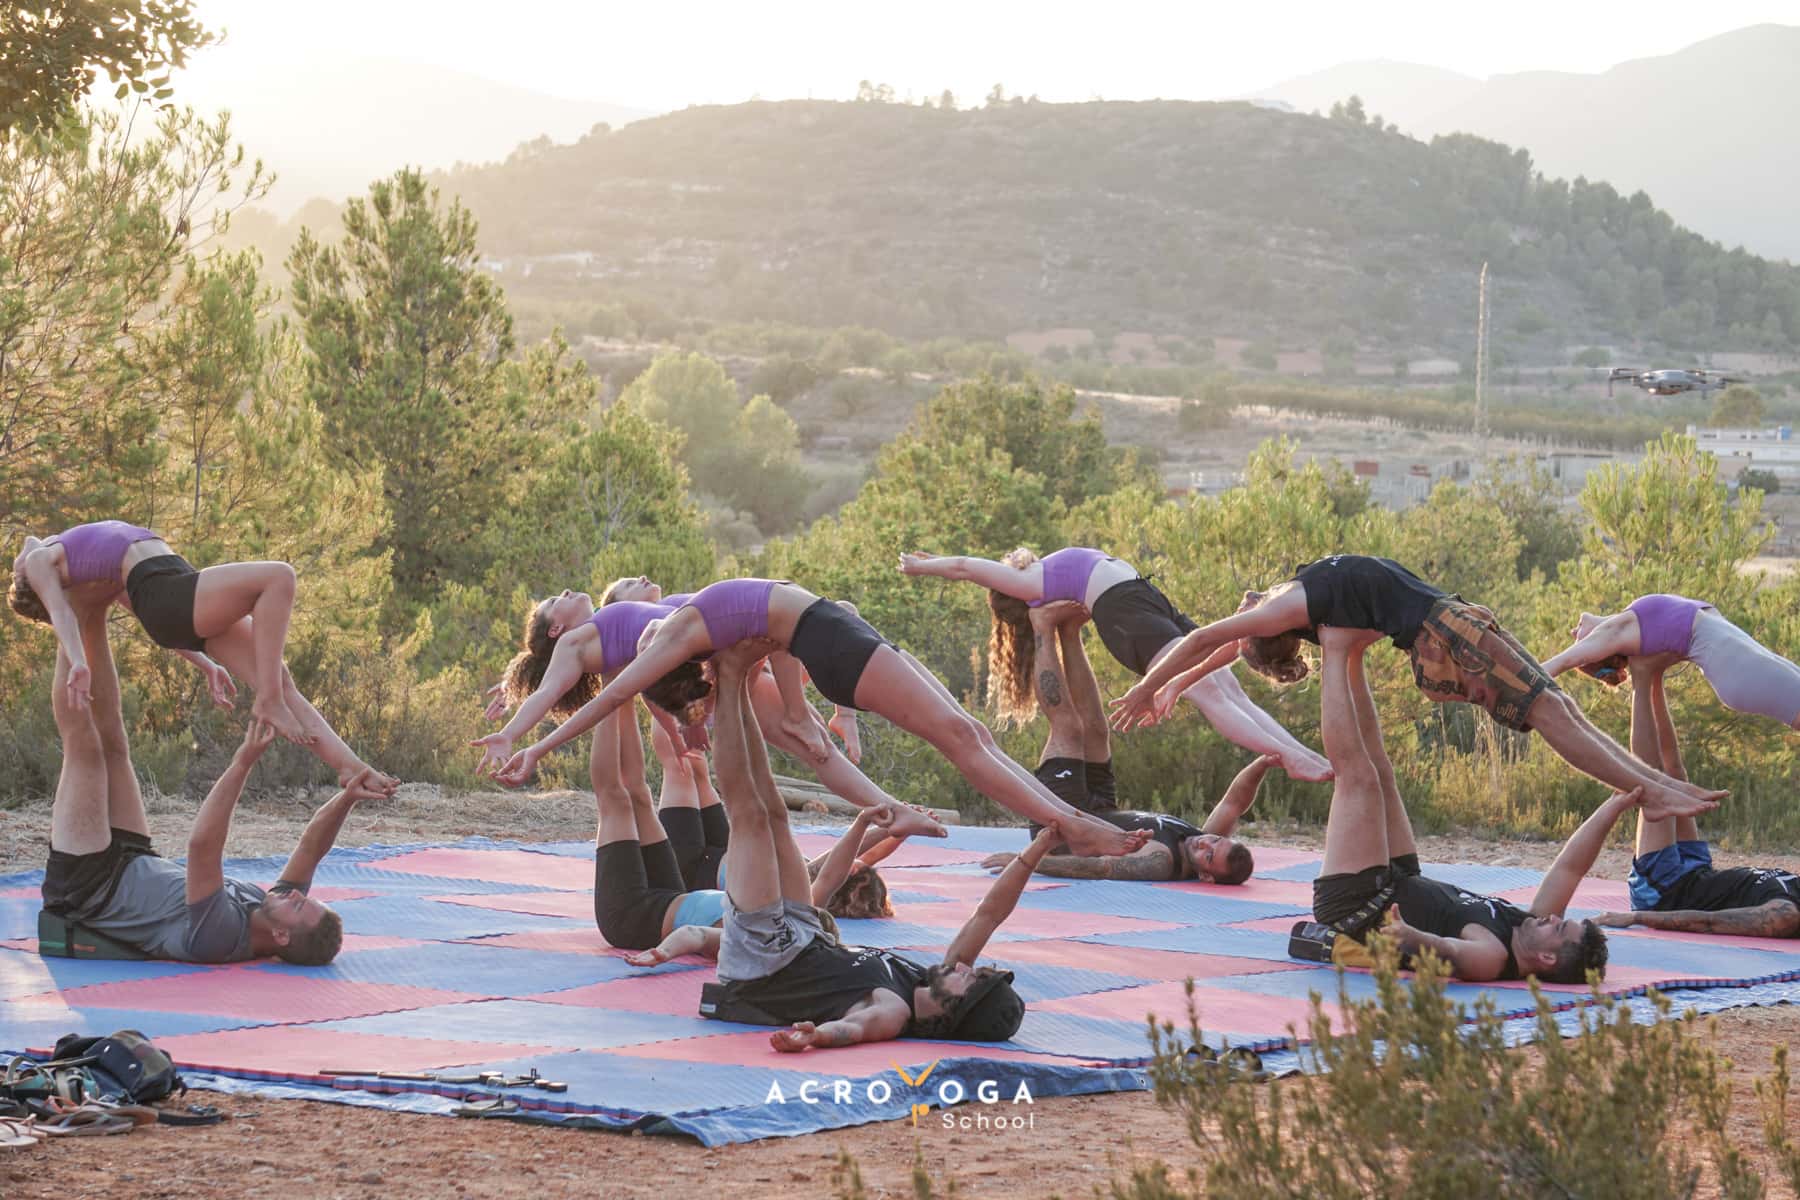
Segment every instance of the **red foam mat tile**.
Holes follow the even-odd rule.
[[[1796,940],[1791,938],[1773,938],[1738,935],[1709,934],[1684,931],[1652,930],[1634,926],[1624,929],[1610,928],[1606,930],[1608,938],[1619,936],[1685,942],[1690,944],[1751,949],[1794,955],[1796,951]],[[1799,961],[1794,966],[1800,967]]]
[[[1290,933],[1296,922],[1310,918],[1285,915],[1276,917],[1269,917],[1229,924],[1223,927],[1228,929],[1277,933],[1285,935]]]
[[[235,1016],[249,1015],[272,1024],[333,1020],[488,998],[484,995],[404,985],[358,982],[234,966],[210,971],[86,986],[25,998],[24,1004],[51,1002],[78,1007],[111,1007],[137,1010]]]
[[[312,898],[328,904],[369,898],[382,894],[372,890],[349,887],[318,886],[308,889],[308,895]]]
[[[1090,1060],[985,1046],[914,1040],[834,1048],[791,1055],[774,1050],[769,1040],[772,1029],[618,1047],[610,1053],[638,1058],[702,1062],[855,1077],[891,1072],[897,1064],[911,1071],[943,1058],[975,1057],[1020,1062],[1034,1062],[1066,1066]]]
[[[1322,861],[1323,853],[1321,849],[1298,849],[1264,845],[1252,842],[1251,846],[1257,869],[1261,871],[1274,871],[1306,863]]]
[[[1105,972],[1139,978],[1175,981],[1308,969],[1309,964],[1056,940],[990,943],[983,956],[1005,961],[1013,960]]]
[[[1628,886],[1623,880],[1584,878],[1578,885],[1568,907],[1575,909],[1596,909],[1614,911],[1625,911],[1631,908]],[[1496,893],[1498,897],[1522,906],[1529,906],[1535,899],[1539,887],[1533,885]]]
[[[884,862],[883,866],[902,867],[923,867],[977,863],[986,857],[986,852],[972,849],[960,850],[942,846],[935,838],[910,838]],[[822,834],[796,834],[795,839],[799,844],[803,854],[809,858],[827,852],[837,841],[837,836]],[[587,886],[592,887],[591,870]]]
[[[938,895],[957,900],[979,901],[990,891],[994,880],[993,876],[936,872],[925,869],[885,870],[890,865],[885,862],[881,865],[884,877],[890,889]],[[1025,890],[1029,892],[1043,891],[1068,886],[1062,882],[1035,876],[1027,884]]]
[[[1018,908],[1009,916],[1001,927],[1005,933],[1036,935],[1046,937],[1072,937],[1105,934],[1158,931],[1179,928],[1178,924],[1144,919],[1071,911]],[[896,919],[909,923],[953,930],[960,927],[974,912],[974,904],[958,902],[939,903],[902,903],[896,905]]]
[[[1158,888],[1190,892],[1241,901],[1280,904],[1298,904],[1310,911],[1313,894],[1312,882],[1275,880],[1253,877],[1242,884],[1230,886],[1192,881],[1172,882],[1152,885]]]
[[[478,939],[475,944],[564,953],[581,953],[619,957],[623,952],[612,947],[606,942],[597,929],[590,926],[585,928],[529,931],[511,933]]]
[[[681,1015],[697,1014],[703,986],[717,977],[712,964],[697,957],[684,957],[672,961],[703,969],[661,972],[601,982],[576,988],[535,994],[521,998],[542,1002],[581,1007]]]
[[[365,951],[414,947],[428,944],[422,940],[396,936],[360,934],[346,931],[343,935],[342,952]]]
[[[436,848],[409,852],[369,863],[369,867],[390,871],[448,878],[465,878],[557,889],[592,889],[594,878],[593,860],[515,850],[487,850],[460,848]]]
[[[1265,1037],[1276,1031],[1285,1031],[1291,1025],[1304,1032],[1310,1019],[1309,998],[1259,994],[1207,986],[1195,986],[1193,999],[1203,1032],[1231,1035],[1247,1034]],[[1181,1028],[1187,1025],[1187,996],[1184,982],[1168,981],[1141,987],[1081,995],[1035,1004],[1037,1010],[1143,1023],[1150,1013]],[[1324,1004],[1335,1029],[1341,1024],[1341,1014],[1334,1002]]]
[[[365,1034],[291,1026],[266,1026],[246,1029],[158,1038],[156,1043],[181,1067],[235,1073],[316,1076],[323,1070],[390,1071],[422,1071],[553,1053],[576,1048],[524,1043],[485,1043]]]
[[[592,892],[555,891],[501,894],[441,895],[426,897],[431,900],[498,911],[593,920],[595,911]]]
[[[38,885],[7,888],[0,888],[0,899],[36,899],[41,898],[41,889]]]

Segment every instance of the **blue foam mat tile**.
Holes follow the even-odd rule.
[[[459,940],[507,933],[589,927],[593,922],[513,912],[429,900],[417,895],[387,895],[337,902],[332,907],[340,914],[346,929],[361,934],[444,940]]]
[[[1310,882],[1318,877],[1322,864],[1322,858],[1270,870],[1257,869],[1255,877],[1268,880]]]
[[[43,903],[39,897],[21,898],[0,897],[0,941],[35,937],[37,933],[37,918]]]
[[[1449,864],[1427,863],[1422,865],[1422,874],[1429,878],[1450,883],[1481,895],[1491,895],[1515,889],[1535,886],[1543,878],[1540,872],[1523,868],[1477,864]]]
[[[204,971],[204,967],[159,961],[126,961],[40,957],[36,952],[0,948],[0,1000],[16,999],[56,990],[67,990],[98,984],[148,979]]]
[[[1014,962],[1005,966],[1015,974],[1014,987],[1028,1004],[1051,1000],[1141,986],[1152,981],[1125,975],[1050,964]],[[978,962],[985,965],[991,958],[1004,959],[1004,951],[994,954],[983,954]]]
[[[121,1029],[137,1029],[154,1039],[165,1037],[239,1029],[264,1024],[256,1018],[131,1010],[118,1008],[9,1003],[0,1001],[0,1051],[19,1053],[48,1050],[65,1034],[75,1033],[85,1036],[107,1036]]]
[[[462,942],[431,942],[422,945],[346,952],[326,967],[305,967],[279,962],[260,964],[254,969],[307,978],[335,978],[362,982],[431,987],[488,995],[509,996],[559,991],[644,973],[609,955],[563,953]]]
[[[1718,976],[1752,978],[1800,969],[1800,954],[1727,945],[1717,946],[1672,939],[1636,936],[1608,931],[1609,962],[1622,965],[1666,971],[1670,978],[1697,976]]]
[[[499,999],[452,1004],[317,1023],[312,1027],[344,1032],[433,1038],[470,1042],[539,1044],[591,1050],[749,1031],[758,1027],[706,1019],[698,1016],[639,1012],[513,999]]]
[[[1260,902],[1182,889],[1132,886],[1123,888],[1110,881],[1081,881],[1061,889],[1024,893],[1020,901],[1021,907],[1124,917],[1188,924],[1225,924],[1310,911],[1310,904]]]
[[[568,1092],[550,1096],[546,1102],[576,1108],[591,1108],[636,1118],[644,1115],[761,1109],[770,1094],[772,1084],[780,1084],[786,1097],[796,1097],[802,1084],[811,1079],[829,1082],[845,1077],[831,1073],[827,1062],[805,1061],[814,1070],[781,1070],[723,1064],[658,1059],[598,1052],[557,1054],[471,1064],[470,1070],[499,1070],[522,1074],[535,1066],[545,1077],[569,1083]],[[790,1105],[798,1109],[802,1105],[795,1099]]]
[[[1131,1063],[1147,1062],[1151,1052],[1146,1023],[1028,1009],[1019,1029],[1003,1047],[1089,1060]]]
[[[1070,939],[1074,941],[1283,962],[1293,962],[1287,952],[1288,934],[1195,925],[1166,930],[1091,935]]]

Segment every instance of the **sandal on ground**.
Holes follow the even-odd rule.
[[[473,1117],[477,1118],[517,1116],[521,1108],[516,1100],[495,1097],[468,1101],[454,1109],[454,1115],[461,1117]]]
[[[132,1118],[115,1115],[101,1108],[84,1106],[70,1111],[62,1112],[42,1123],[39,1127],[51,1137],[74,1136],[97,1136],[126,1133],[136,1128],[136,1124]]]
[[[159,1115],[156,1109],[146,1106],[96,1099],[88,1101],[88,1105],[101,1110],[111,1115],[127,1118],[137,1127],[158,1123]]]
[[[35,1145],[47,1136],[36,1124],[36,1118],[29,1117],[0,1117],[0,1147],[17,1148]]]

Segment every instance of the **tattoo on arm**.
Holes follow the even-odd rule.
[[[1060,705],[1062,701],[1061,685],[1057,675],[1054,671],[1046,669],[1040,672],[1038,678],[1038,685],[1041,703],[1052,707]]]
[[[1800,932],[1800,909],[1792,901],[1776,899],[1759,906],[1715,911],[1690,910],[1636,912],[1637,923],[1651,928],[1713,934],[1768,937],[1792,937]]]

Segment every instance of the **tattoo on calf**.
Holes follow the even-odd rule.
[[[1062,699],[1060,681],[1054,671],[1045,670],[1039,673],[1038,682],[1041,702],[1048,706],[1056,706],[1060,704]]]

